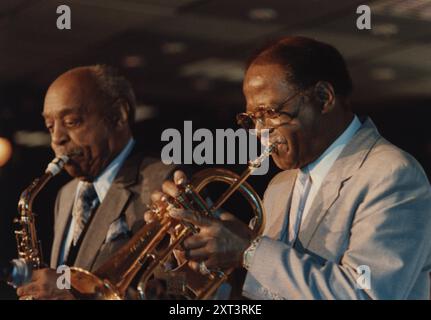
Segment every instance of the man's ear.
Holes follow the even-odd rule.
[[[130,107],[127,101],[122,99],[120,99],[117,103],[119,104],[118,107],[119,110],[115,125],[119,128],[123,127],[124,125],[128,125],[130,111]]]
[[[323,81],[319,81],[315,86],[315,93],[317,101],[319,102],[322,114],[324,114],[330,112],[334,108],[335,104],[335,93],[333,87],[329,82]]]

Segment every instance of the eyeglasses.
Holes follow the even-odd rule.
[[[241,113],[236,116],[237,122],[240,126],[247,130],[255,129],[258,122],[263,126],[265,126],[265,123],[269,120],[274,120],[284,115],[292,120],[298,116],[299,112],[299,108],[293,113],[284,111],[280,111],[285,107],[288,102],[292,101],[295,97],[304,95],[302,91],[299,91],[292,96],[288,98],[276,107],[270,107],[260,106],[256,108],[253,112],[249,112]]]

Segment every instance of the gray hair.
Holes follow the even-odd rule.
[[[119,115],[119,107],[121,102],[126,102],[129,107],[128,122],[131,129],[135,121],[136,98],[132,87],[129,81],[119,73],[117,69],[113,67],[105,65],[94,65],[88,67],[88,69],[94,77],[97,85],[103,97],[107,101],[110,108],[106,114],[109,121],[115,122]]]

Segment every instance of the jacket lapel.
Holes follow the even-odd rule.
[[[265,199],[267,212],[266,213],[268,219],[264,234],[271,238],[281,240],[283,230],[288,223],[289,217],[288,213],[290,208],[294,184],[298,170],[290,170],[283,172],[287,176],[282,178],[280,182],[272,186],[271,194],[271,198]]]
[[[344,184],[362,165],[371,149],[380,137],[379,133],[371,119],[367,118],[353,138],[344,149],[331,168],[316,195],[310,208],[310,210],[301,226],[301,230],[298,237],[304,247],[308,246],[317,228],[330,208],[338,198]]]
[[[60,197],[61,197],[58,201],[59,207],[57,211],[58,215],[55,220],[55,231],[54,237],[51,254],[51,267],[56,268],[58,264],[58,261],[62,244],[65,237],[65,233],[71,214],[72,207],[74,202],[76,189],[77,188],[78,180],[75,179],[68,184],[62,191]]]
[[[128,202],[132,194],[129,187],[137,183],[140,162],[137,158],[141,155],[132,152],[132,155],[126,160],[111,186],[103,201],[95,213],[84,237],[75,262],[75,266],[90,270],[97,257],[98,252],[103,244],[110,226],[112,222],[116,220],[120,216]]]

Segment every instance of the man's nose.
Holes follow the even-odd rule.
[[[261,133],[263,129],[264,130],[271,130],[272,128],[267,122],[265,118],[260,118],[256,121],[256,124],[255,128],[258,133]]]
[[[51,144],[56,146],[60,146],[65,144],[69,139],[68,133],[65,127],[60,125],[55,125],[52,132],[51,133]]]
[[[264,124],[257,122],[256,125],[256,134],[262,145],[267,146],[269,142],[269,132]]]

